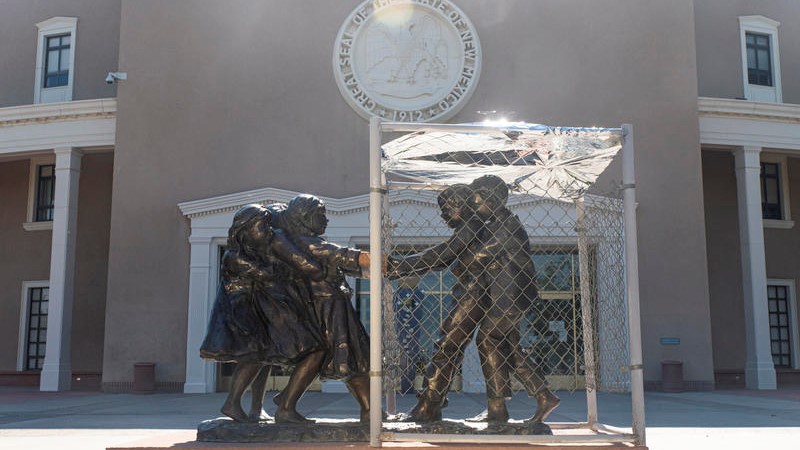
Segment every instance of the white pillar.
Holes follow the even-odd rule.
[[[216,367],[214,362],[203,360],[199,354],[199,350],[205,336],[210,316],[210,307],[213,303],[216,292],[212,289],[211,259],[213,255],[212,237],[197,237],[193,236],[188,239],[191,245],[187,339],[186,358],[186,380],[184,386],[184,393],[211,393],[215,391]]]
[[[766,270],[760,186],[760,147],[745,147],[734,151],[737,189],[742,278],[744,301],[746,344],[746,354],[745,377],[747,389],[776,389],[776,376],[770,348],[766,279]]]
[[[55,168],[55,191],[51,254],[47,340],[44,363],[39,386],[41,391],[60,391],[69,390],[71,386],[71,334],[77,227],[77,216],[80,167],[82,154],[79,150],[69,147],[55,148],[56,161]]]
[[[370,340],[370,447],[381,447],[380,436],[381,432],[383,407],[381,400],[383,388],[382,381],[382,309],[383,277],[381,263],[383,259],[381,225],[385,192],[381,177],[381,139],[382,135],[381,122],[378,117],[371,117],[370,122],[370,151],[369,155],[370,185],[370,207],[369,212],[370,236]]]

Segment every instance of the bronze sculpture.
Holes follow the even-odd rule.
[[[326,274],[324,278],[308,280],[312,309],[318,323],[327,350],[317,374],[323,379],[342,379],[361,408],[360,416],[362,423],[369,420],[369,338],[364,327],[350,301],[353,292],[346,282],[344,275],[367,277],[363,269],[369,267],[369,254],[353,248],[343,247],[324,240],[319,236],[324,233],[328,223],[324,203],[317,197],[304,194],[291,199],[284,214],[284,221],[291,240],[305,253],[321,264]]]
[[[538,367],[534,367],[521,351],[519,329],[521,319],[538,296],[534,280],[535,273],[527,234],[518,217],[505,208],[509,189],[499,177],[488,175],[476,179],[469,185],[452,185],[441,193],[438,200],[443,220],[455,231],[448,240],[421,253],[405,257],[389,257],[387,266],[389,278],[440,270],[449,266],[457,279],[452,291],[456,305],[441,326],[441,338],[437,341],[438,349],[426,370],[426,385],[416,406],[409,412],[407,420],[421,422],[439,421],[454,372],[462,362],[465,348],[477,330],[477,344],[487,388],[488,405],[486,419],[491,423],[505,423],[509,417],[505,402],[511,395],[509,375],[512,369],[529,394],[537,398],[537,411],[528,421],[535,424],[541,423],[561,401],[550,390]]]
[[[200,350],[201,357],[218,361],[237,361],[230,391],[221,411],[237,422],[255,422],[268,418],[262,409],[270,365],[278,365],[294,369],[286,388],[274,398],[277,408],[274,419],[278,423],[304,423],[309,421],[296,411],[296,403],[317,375],[344,379],[361,407],[361,418],[368,417],[369,401],[366,372],[368,367],[368,342],[363,326],[355,327],[351,318],[356,314],[347,298],[341,296],[330,299],[322,298],[326,289],[332,292],[346,287],[343,276],[345,270],[351,273],[369,264],[368,255],[357,250],[335,246],[319,238],[327,223],[323,203],[312,196],[299,196],[287,205],[246,205],[235,214],[221,268],[221,281],[205,339]],[[343,363],[331,344],[337,332],[351,337],[347,361]],[[251,412],[245,413],[241,406],[241,397],[248,387],[252,388]],[[338,372],[328,373],[322,367],[330,361],[339,363]],[[329,317],[320,317],[327,309],[337,312]],[[315,211],[305,211],[305,205],[316,205]]]

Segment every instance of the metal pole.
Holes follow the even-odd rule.
[[[594,321],[591,285],[590,259],[589,244],[586,231],[585,208],[585,200],[581,198],[575,201],[577,224],[581,302],[581,312],[583,331],[584,359],[586,378],[587,422],[591,425],[597,423],[598,419],[597,397],[596,392],[597,387],[596,356]]]
[[[370,175],[370,207],[369,211],[370,233],[370,370],[370,446],[375,447],[381,447],[380,437],[382,422],[381,412],[382,408],[381,398],[382,386],[382,326],[381,322],[382,304],[382,238],[381,234],[382,206],[384,191],[381,181],[381,123],[379,118],[373,116],[370,120],[370,144],[369,153]]]
[[[624,138],[623,151],[623,191],[624,213],[626,273],[626,280],[628,307],[629,344],[632,405],[632,424],[633,432],[637,437],[637,444],[646,446],[645,435],[645,421],[641,332],[640,314],[638,261],[638,247],[636,211],[635,174],[633,136],[633,126],[625,123],[622,127]]]
[[[530,445],[577,444],[592,444],[627,443],[637,440],[636,436],[632,434],[617,434],[607,433],[603,430],[597,430],[604,432],[596,434],[574,434],[564,435],[560,434],[548,435],[532,435],[468,434],[461,435],[449,434],[397,432],[384,432],[385,440],[393,442],[422,442],[427,444],[440,443],[489,444],[528,444],[519,448],[523,449],[531,449]],[[605,448],[595,446],[594,448]],[[556,448],[566,448],[560,446]],[[538,446],[534,448],[542,448]]]

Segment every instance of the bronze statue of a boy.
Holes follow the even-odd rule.
[[[520,321],[538,296],[528,236],[518,217],[505,208],[509,189],[499,177],[490,175],[476,179],[469,185],[453,185],[441,193],[438,199],[443,219],[455,231],[447,241],[416,255],[389,258],[387,266],[389,278],[442,269],[449,266],[456,278],[453,294],[456,303],[441,327],[441,337],[437,342],[438,349],[426,370],[427,387],[420,393],[417,405],[409,412],[407,420],[422,422],[439,420],[455,370],[462,362],[464,349],[477,330],[477,342],[483,372],[486,380],[488,401],[487,420],[491,423],[506,422],[509,417],[505,402],[511,395],[509,375],[512,369],[529,393],[537,398],[537,412],[527,421],[541,423],[561,401],[549,389],[538,367],[533,367],[520,349]]]

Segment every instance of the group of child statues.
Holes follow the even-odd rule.
[[[361,422],[369,421],[369,338],[350,300],[352,292],[344,276],[365,277],[370,261],[366,252],[333,244],[320,237],[328,226],[324,203],[319,198],[303,193],[286,204],[246,205],[235,214],[221,266],[221,281],[205,341],[200,350],[202,358],[237,362],[228,396],[221,411],[237,422],[255,422],[270,418],[263,410],[263,399],[272,365],[293,369],[287,385],[274,399],[276,406],[275,423],[302,423],[310,421],[296,411],[297,402],[315,378],[343,380],[361,407]],[[442,218],[453,231],[451,238],[422,252],[407,256],[389,256],[382,262],[384,274],[391,279],[450,268],[456,280],[452,290],[454,306],[440,326],[437,349],[425,371],[425,385],[414,408],[402,417],[406,421],[427,422],[441,420],[451,382],[463,359],[465,349],[475,334],[487,390],[488,408],[480,420],[502,424],[510,419],[505,401],[511,397],[511,373],[537,401],[537,410],[528,421],[534,424],[542,423],[561,401],[549,388],[540,369],[523,351],[520,344],[521,319],[527,315],[538,296],[528,236],[519,218],[507,209],[508,188],[501,178],[487,174],[468,184],[453,184],[439,194],[438,201]],[[249,413],[241,407],[242,395],[249,386],[253,394]]]

